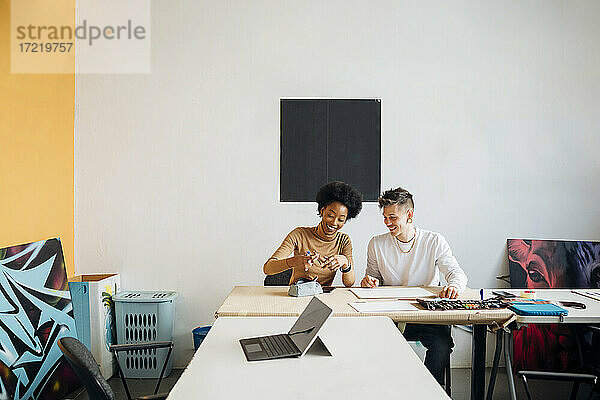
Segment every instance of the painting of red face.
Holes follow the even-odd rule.
[[[508,239],[508,247],[509,263],[511,274],[511,282],[513,282],[513,287],[524,287],[533,289],[572,287],[569,277],[566,260],[566,254],[564,246],[561,241],[538,240]]]

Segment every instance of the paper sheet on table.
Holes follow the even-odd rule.
[[[347,303],[358,312],[363,313],[393,312],[398,311],[413,311],[418,309],[412,302],[400,300],[394,301],[385,301],[365,302],[361,302]]]
[[[412,298],[435,297],[435,294],[421,287],[407,287],[403,288],[387,287],[378,287],[376,288],[352,288],[350,289],[358,298],[365,299],[394,298],[398,299],[407,298]]]
[[[574,290],[571,292],[579,294],[583,296],[587,297],[600,301],[600,292],[596,292],[589,290]]]

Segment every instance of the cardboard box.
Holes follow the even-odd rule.
[[[103,274],[91,274],[75,276],[69,280],[69,284],[78,339],[90,350],[99,366],[102,375],[107,379],[116,373],[116,364],[113,356],[109,349],[111,344],[116,344],[116,333],[114,303],[112,297],[120,288],[120,275],[116,273],[107,273]]]

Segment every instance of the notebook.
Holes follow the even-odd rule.
[[[568,315],[568,310],[565,309],[557,305],[550,303],[541,304],[539,303],[513,302],[508,308],[510,309],[519,315],[532,316],[563,316]]]

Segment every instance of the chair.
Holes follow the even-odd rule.
[[[292,273],[292,269],[289,269],[273,275],[267,275],[264,280],[264,286],[289,286]]]
[[[115,394],[104,377],[103,377],[93,356],[86,346],[77,339],[72,337],[66,337],[58,340],[58,345],[65,357],[68,363],[79,378],[81,382],[86,388],[90,400],[116,400]],[[170,347],[169,352],[153,395],[137,397],[137,400],[163,400],[167,398],[168,393],[157,394],[167,362],[172,351],[173,346],[173,342],[154,342],[150,343],[141,343],[117,345],[111,346],[111,350],[115,356],[120,351],[163,348]],[[118,371],[121,376],[128,399],[132,399],[123,374],[117,359],[117,363]]]
[[[585,374],[567,373],[548,372],[536,371],[520,371],[516,374],[522,378],[527,396],[529,400],[533,400],[528,385],[528,379],[530,379],[564,381],[572,381],[573,385],[569,400],[575,400],[581,383],[590,383],[593,387],[596,383],[598,378],[594,375]],[[588,399],[591,399],[593,394],[593,390],[591,390]]]

